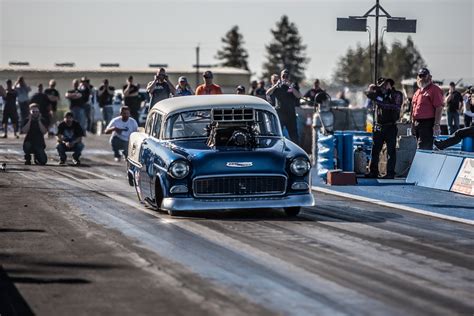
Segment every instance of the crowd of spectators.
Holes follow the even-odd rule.
[[[31,164],[31,154],[35,156],[34,163],[45,164],[47,159],[44,149],[44,135],[56,136],[58,142],[57,149],[61,165],[66,163],[66,152],[71,151],[74,165],[80,163],[79,158],[84,147],[83,137],[94,130],[94,104],[98,105],[102,114],[99,131],[112,134],[110,141],[115,160],[120,161],[122,157],[127,155],[128,139],[131,133],[137,130],[143,98],[140,94],[140,85],[134,83],[134,76],[129,76],[122,88],[123,98],[119,116],[114,118],[114,99],[116,91],[106,78],[96,90],[87,77],[72,80],[71,88],[64,95],[69,104],[69,108],[59,124],[57,113],[61,95],[56,88],[56,80],[50,80],[45,90],[41,82],[30,98],[31,89],[22,76],[13,84],[11,80],[5,81],[6,87],[0,86],[0,95],[4,101],[2,125],[4,131],[3,138],[8,138],[8,122],[12,124],[14,137],[19,138],[20,133],[25,134],[24,150],[26,164]],[[438,136],[442,108],[446,107],[449,134],[455,134],[460,126],[460,116],[463,112],[465,128],[472,124],[473,110],[472,87],[463,93],[457,92],[454,81],[450,83],[449,91],[443,96],[440,88],[433,83],[428,69],[424,68],[418,73],[417,82],[418,90],[413,97],[411,117],[413,124],[413,134],[418,138],[418,147],[424,149],[433,149],[433,136]],[[269,79],[269,85],[263,80],[251,82],[247,90],[244,84],[235,87],[234,93],[251,95],[268,101],[275,109],[278,115],[283,129],[292,141],[297,142],[298,136],[296,110],[302,98],[312,105],[317,105],[319,96],[325,93],[318,79],[313,81],[313,85],[303,96],[297,82],[292,82],[290,72],[285,68],[280,74],[273,74]],[[208,70],[203,73],[203,82],[193,90],[186,77],[180,76],[176,85],[172,83],[164,68],[160,68],[154,77],[146,86],[146,91],[149,95],[149,107],[166,98],[199,95],[222,94],[222,88],[214,82],[214,74]],[[387,124],[383,116],[379,115],[377,121],[381,142],[377,147],[384,143],[388,129],[385,125],[392,125],[399,119],[390,117]],[[385,89],[386,83],[390,85],[387,91],[395,91],[393,80],[382,78],[380,83],[370,85],[368,90]],[[368,98],[368,104],[374,112],[376,107],[383,108],[383,102]],[[342,93],[338,98],[342,101],[350,103]],[[394,143],[391,136],[388,144]],[[466,135],[464,131],[455,135]],[[424,98],[429,94],[432,98]]]

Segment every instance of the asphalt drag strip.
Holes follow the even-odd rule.
[[[0,257],[5,273],[23,300],[34,313],[79,313],[81,307],[90,312],[146,313],[159,311],[176,314],[214,314],[359,315],[423,315],[470,314],[474,309],[474,253],[474,233],[469,226],[323,194],[316,194],[317,207],[305,209],[299,217],[292,219],[285,217],[282,211],[269,209],[225,212],[184,213],[181,217],[172,217],[138,203],[133,188],[128,186],[123,165],[109,163],[105,158],[92,157],[84,159],[85,167],[24,167],[16,164],[7,178],[1,177],[0,187],[10,192],[2,206],[2,228],[20,231],[0,233]],[[13,240],[5,234],[18,236]]]

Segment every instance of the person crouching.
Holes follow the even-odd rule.
[[[23,149],[25,154],[25,165],[31,165],[31,155],[34,154],[34,160],[35,164],[44,165],[47,163],[47,156],[45,152],[46,145],[45,143],[44,136],[47,132],[46,124],[40,113],[39,107],[36,103],[32,103],[29,107],[30,112],[28,118],[26,119],[24,127],[22,128],[22,132],[26,134],[23,145]]]
[[[128,150],[129,138],[132,133],[138,131],[138,125],[134,118],[130,118],[130,109],[126,106],[122,106],[120,110],[120,116],[115,118],[110,122],[105,131],[105,134],[112,134],[110,141],[114,155],[115,161],[119,162],[121,159],[121,155],[120,151],[123,151],[123,154],[126,158],[128,154]]]
[[[59,165],[65,165],[67,157],[66,152],[73,152],[72,156],[74,165],[78,165],[81,163],[79,159],[81,155],[84,148],[84,144],[82,142],[82,138],[85,134],[84,130],[81,126],[79,122],[75,120],[72,112],[67,112],[64,116],[64,120],[59,124],[58,128],[57,137],[58,144],[56,147],[60,158]]]

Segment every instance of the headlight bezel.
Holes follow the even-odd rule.
[[[185,178],[189,175],[190,171],[190,165],[188,161],[184,160],[180,159],[182,160],[177,160],[172,162],[169,167],[168,169],[168,173],[172,178],[180,180]],[[182,168],[180,169],[175,169],[177,168]]]
[[[290,164],[290,170],[293,175],[301,177],[306,175],[310,172],[311,167],[310,163],[308,159],[304,157],[297,157],[293,159],[292,160]]]

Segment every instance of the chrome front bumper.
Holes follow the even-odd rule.
[[[314,206],[315,202],[312,193],[306,193],[308,194],[297,195],[293,195],[282,197],[243,198],[215,199],[175,198],[164,198],[161,207],[162,210],[179,211],[215,210],[238,209],[272,208],[300,207],[307,206]]]

